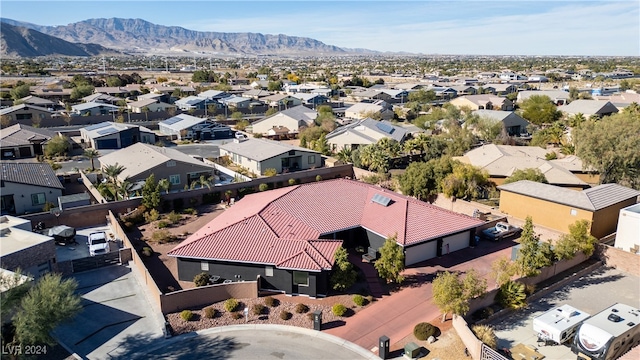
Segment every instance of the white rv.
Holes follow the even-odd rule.
[[[581,311],[569,305],[566,304],[547,311],[533,319],[533,329],[541,341],[551,341],[558,344],[564,343],[571,339],[575,333],[579,325],[584,321],[590,317],[590,314]]]
[[[573,352],[578,355],[578,359],[605,360],[617,359],[635,346],[640,345],[640,310],[624,304],[617,303],[595,315],[582,323],[578,329],[571,348]]]

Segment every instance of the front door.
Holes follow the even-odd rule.
[[[14,201],[13,194],[9,194],[11,195],[3,195],[0,197],[1,203],[1,213],[4,214],[15,215],[16,213],[15,205]]]

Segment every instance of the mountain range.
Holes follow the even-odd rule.
[[[207,54],[234,55],[328,55],[373,54],[378,52],[364,49],[348,49],[326,44],[312,38],[290,36],[279,34],[205,32],[196,31],[174,26],[157,25],[141,19],[112,18],[108,19],[91,19],[60,26],[44,26],[3,18],[2,25],[0,55],[33,56],[56,54],[75,56],[86,56],[109,52],[108,48],[126,53],[157,54],[196,52]],[[85,49],[86,55],[80,55],[79,49]],[[64,50],[55,47],[64,45]],[[78,49],[73,51],[74,44]],[[49,41],[46,36],[53,37]],[[101,49],[97,46],[106,47]]]

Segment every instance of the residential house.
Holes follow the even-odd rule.
[[[594,169],[590,167],[586,167],[581,159],[575,155],[569,155],[562,158],[550,160],[551,163],[556,164],[568,170],[569,171],[581,180],[591,185],[598,185],[600,182],[600,176],[598,172]]]
[[[525,80],[529,79],[526,76],[522,75],[512,72],[502,72],[499,76],[500,80],[507,81],[521,80]]]
[[[171,109],[175,110],[176,106],[171,104],[160,102],[155,99],[140,99],[140,100],[128,103],[127,104],[128,109],[133,113],[157,112],[164,111],[172,111]]]
[[[383,101],[378,100],[372,103],[362,102],[354,104],[345,109],[345,117],[353,119],[364,119],[368,117],[374,116],[379,114],[381,119],[388,120],[392,119],[394,115],[390,108],[389,104]]]
[[[320,105],[322,105],[328,102],[329,100],[326,96],[317,94],[305,93],[296,93],[290,96],[300,99],[303,105],[307,105],[311,106],[315,108]]]
[[[119,107],[114,105],[102,103],[94,102],[90,102],[86,103],[77,104],[72,106],[71,114],[77,116],[87,116],[104,115],[108,115],[116,113],[119,111]]]
[[[122,182],[126,180],[132,183],[144,182],[152,173],[156,180],[168,179],[171,185],[170,190],[178,190],[188,187],[202,176],[208,178],[213,175],[214,168],[192,157],[172,148],[162,147],[141,143],[136,143],[124,149],[121,149],[103,156],[98,159],[103,169],[115,165],[123,166],[124,170],[118,175],[118,181]]]
[[[559,107],[558,109],[567,115],[570,116],[581,114],[587,118],[594,117],[601,117],[610,115],[619,112],[618,108],[610,102],[606,100],[595,100],[579,99],[581,100],[576,100],[567,105]]]
[[[403,142],[407,136],[408,132],[405,128],[394,125],[387,121],[379,121],[367,118],[362,120],[337,128],[326,136],[327,141],[332,151],[337,152],[344,148],[355,149],[361,146],[373,144],[383,138],[389,138],[399,142]]]
[[[587,220],[590,224],[590,233],[599,239],[616,231],[618,217],[620,210],[637,203],[637,199],[640,192],[617,184],[605,184],[579,191],[572,190],[547,184],[526,180],[499,186],[500,194],[500,211],[511,216],[522,219],[531,216],[535,224],[543,226],[566,233],[570,232],[568,227],[578,220]]]
[[[64,188],[54,171],[48,163],[27,163],[0,161],[0,184],[1,214],[20,215],[27,213],[41,212],[46,203],[57,204],[57,198],[61,196]]]
[[[286,134],[294,135],[299,133],[301,128],[311,126],[318,115],[317,111],[308,108],[302,105],[299,105],[282,111],[252,123],[252,132],[255,134],[259,133],[265,135],[276,135],[274,134],[270,134],[271,131],[286,129]]]
[[[433,85],[428,87],[427,90],[433,91],[437,98],[440,99],[451,99],[457,97],[458,95],[457,91],[452,87],[446,86],[437,86]]]
[[[464,163],[472,165],[486,171],[489,175],[489,179],[498,185],[503,184],[505,179],[512,175],[516,170],[537,169],[544,175],[549,183],[558,186],[579,190],[590,187],[587,183],[559,164],[546,160],[545,156],[549,151],[539,147],[531,146],[514,146],[504,145],[486,144],[467,152],[462,156],[453,158]]]
[[[42,128],[36,128],[21,124],[16,124],[3,129],[0,133],[0,154],[2,159],[29,158],[43,154],[43,146],[52,138],[56,136],[55,132]]]
[[[54,88],[46,86],[31,86],[30,89],[30,93],[35,96],[53,101],[69,101],[73,90],[69,88],[56,87]]]
[[[467,107],[473,110],[492,110],[513,111],[513,103],[509,99],[488,94],[480,94],[478,95],[471,95],[458,97],[450,101],[450,103],[458,108]]]
[[[605,95],[598,96],[594,96],[594,99],[599,100],[606,100],[613,104],[620,112],[625,108],[633,103],[640,105],[640,94],[631,92],[625,92],[623,93],[615,94],[604,96]]]
[[[227,143],[219,146],[221,156],[227,156],[235,163],[248,169],[253,173],[261,175],[268,169],[275,169],[278,174],[282,173],[322,167],[322,158],[319,152],[304,148],[291,145],[273,140],[250,138],[251,139],[236,139],[232,142]]]
[[[495,123],[500,122],[503,124],[503,128],[509,136],[519,136],[522,134],[527,132],[527,127],[531,124],[519,115],[512,111],[490,110],[476,110],[472,113],[483,119],[487,119]]]
[[[207,100],[208,99],[196,96],[189,96],[179,99],[174,102],[175,106],[181,110],[185,111],[194,110],[201,110],[205,109]],[[213,104],[215,102],[211,101],[209,103]]]
[[[387,238],[394,236],[405,255],[405,265],[409,266],[439,256],[465,248],[473,244],[475,231],[483,222],[472,217],[448,211],[427,203],[375,186],[352,180],[336,179],[292,186],[248,195],[167,253],[177,259],[179,280],[190,281],[201,271],[232,281],[253,280],[259,277],[259,285],[261,289],[321,298],[329,293],[329,280],[334,260],[333,255],[340,245],[350,250],[359,247],[379,250]]]
[[[483,90],[483,93],[489,93],[494,95],[505,96],[509,94],[518,92],[518,86],[514,84],[504,83],[491,83],[481,86]]]
[[[253,81],[250,85],[252,88],[257,89],[267,90],[268,89],[269,81],[267,80],[255,80],[257,81]]]
[[[229,108],[236,109],[247,109],[249,108],[252,101],[252,99],[239,96],[229,96],[231,97],[224,98],[219,100],[220,102]]]
[[[240,78],[236,78],[228,79],[228,84],[232,86],[237,85],[249,85],[250,83],[250,79],[242,77]]]
[[[80,135],[83,142],[92,148],[97,150],[108,149],[118,149],[125,148],[135,143],[140,142],[152,144],[156,144],[156,136],[154,132],[147,128],[141,126],[129,124],[112,122],[104,122],[92,125],[80,129]]]
[[[171,97],[169,94],[159,93],[148,93],[146,94],[142,94],[137,96],[137,100],[150,99],[156,100],[158,102],[166,103],[170,103],[171,101]]]
[[[624,208],[620,209],[617,226],[615,242],[614,247],[640,255],[640,204],[635,204]]]
[[[224,91],[212,90],[207,90],[205,91],[200,93],[196,96],[203,98],[215,101],[231,96],[232,95]]]
[[[456,86],[451,86],[452,89],[456,91],[456,95],[458,96],[471,95],[476,95],[478,91],[477,87],[466,85],[454,85]]]
[[[20,269],[22,274],[37,278],[49,272],[57,270],[56,253],[56,248],[54,238],[36,233],[32,231],[31,221],[3,214],[0,218],[0,242],[3,244],[0,248],[0,268],[4,270],[13,271]]]
[[[128,88],[124,87],[94,87],[94,93],[99,93],[108,95],[122,99],[132,96],[137,95],[138,91],[132,90]]]
[[[302,104],[302,100],[289,95],[283,94],[274,94],[269,96],[263,97],[261,100],[270,107],[274,108],[278,108],[278,111],[292,107],[295,107]]]
[[[253,89],[242,93],[242,95],[240,96],[247,98],[258,100],[267,96],[271,95],[271,93],[265,90],[257,89]]]
[[[568,91],[560,90],[526,90],[518,92],[516,102],[519,104],[526,100],[535,95],[540,96],[546,96],[550,98],[553,103],[559,106],[567,104],[570,100],[570,95]]]
[[[50,110],[56,110],[61,106],[56,102],[52,101],[48,99],[45,99],[31,95],[30,95],[23,98],[19,99],[19,102],[24,104],[31,105],[43,108]]]
[[[114,105],[118,105],[118,103],[124,99],[110,95],[102,93],[95,93],[93,94],[92,94],[82,98],[82,101],[87,103],[92,102],[98,103],[102,103]]]
[[[13,123],[18,123],[27,125],[46,125],[42,123],[53,117],[58,116],[57,112],[42,107],[26,104],[20,104],[5,108],[0,109],[0,118],[7,122],[7,126]]]
[[[186,139],[197,140],[226,139],[233,137],[233,131],[227,126],[205,118],[196,117],[186,114],[180,114],[158,123],[160,134],[168,135],[182,141]]]

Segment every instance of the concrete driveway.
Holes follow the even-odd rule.
[[[575,280],[542,298],[528,305],[526,309],[508,315],[504,318],[489,324],[493,327],[498,338],[498,348],[510,348],[518,344],[536,347],[538,352],[545,356],[546,360],[554,360],[575,359],[576,355],[571,352],[570,345],[542,346],[537,346],[537,337],[533,330],[532,324],[533,318],[554,307],[567,304],[587,313],[593,315],[618,302],[626,304],[640,309],[640,278],[626,274],[615,269],[603,267]]]
[[[69,351],[89,359],[102,359],[114,357],[128,358],[127,354],[133,352],[141,346],[147,346],[158,339],[163,338],[163,319],[161,314],[155,310],[144,292],[144,287],[139,282],[130,268],[126,266],[116,265],[77,274],[73,276],[78,283],[77,294],[82,296],[82,310],[72,322],[60,326],[53,332],[56,339]]]

